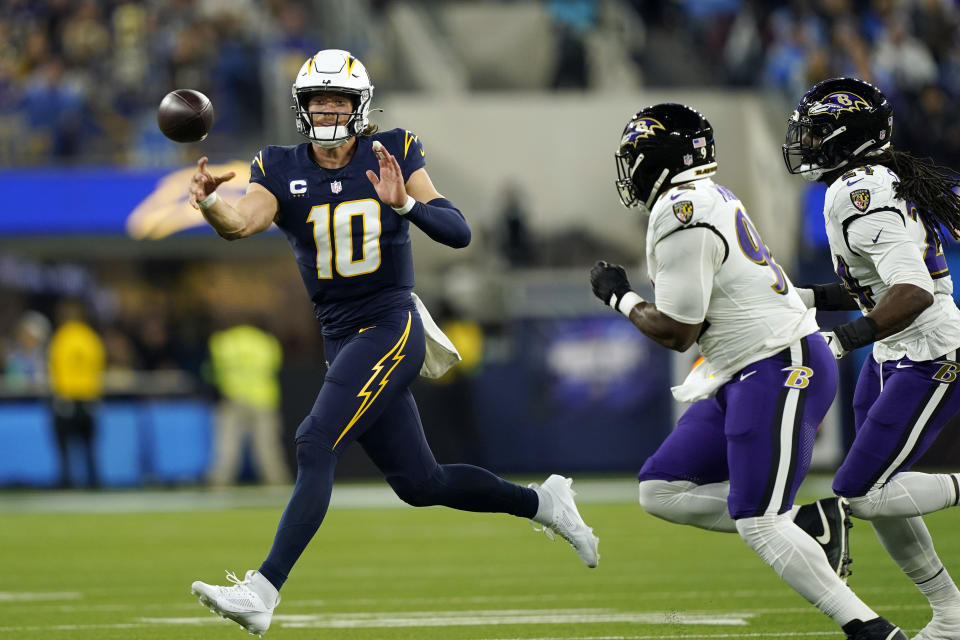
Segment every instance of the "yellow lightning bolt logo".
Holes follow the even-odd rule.
[[[402,353],[409,335],[411,324],[411,315],[408,311],[408,319],[403,334],[397,342],[372,368],[373,373],[356,396],[362,399],[360,407],[338,437],[333,446],[334,449],[376,399],[387,384],[393,371],[406,356]],[[370,389],[373,383],[379,376],[381,372],[388,366],[388,360],[393,361],[380,380],[378,388],[374,391]]]
[[[348,75],[351,75],[353,71],[353,68],[357,61],[357,59],[348,53],[346,60],[346,71]]]
[[[404,160],[406,157],[409,149],[412,142],[418,141],[418,135],[413,134],[409,131],[405,131],[404,152]],[[421,157],[426,154],[421,146],[420,151]]]

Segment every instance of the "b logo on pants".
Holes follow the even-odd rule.
[[[810,368],[805,366],[789,366],[781,370],[790,372],[783,386],[798,389],[803,389],[809,386],[810,382],[810,378],[814,375],[814,371]]]
[[[945,383],[952,383],[956,381],[960,370],[960,364],[950,361],[942,360],[934,362],[941,365],[939,370],[933,375],[933,379]]]

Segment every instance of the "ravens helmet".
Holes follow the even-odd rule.
[[[368,118],[374,89],[365,66],[355,57],[347,51],[336,49],[327,49],[318,52],[304,62],[292,86],[293,104],[292,108],[296,114],[296,124],[298,132],[322,147],[329,148],[341,146],[351,138],[361,134],[369,124]],[[347,94],[353,102],[353,110],[346,124],[322,127],[314,125],[308,109],[311,96],[322,91]]]
[[[682,104],[663,103],[644,108],[635,114],[625,126],[615,158],[618,176],[616,183],[622,203],[627,207],[638,206],[648,212],[658,196],[672,185],[708,177],[717,171],[713,130],[710,124],[699,112]]]
[[[784,161],[790,174],[799,174],[809,181],[816,181],[825,173],[848,165],[857,158],[888,147],[891,141],[893,117],[891,105],[881,91],[871,84],[854,78],[833,78],[818,83],[805,94],[789,119],[783,150]]]

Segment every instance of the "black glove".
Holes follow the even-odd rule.
[[[594,294],[604,303],[619,311],[618,305],[626,293],[632,290],[623,266],[615,264],[610,264],[604,261],[598,261],[591,270],[590,275],[591,286]]]

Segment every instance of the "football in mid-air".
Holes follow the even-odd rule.
[[[157,121],[159,129],[168,138],[179,143],[198,142],[206,137],[214,121],[214,111],[211,101],[201,92],[188,89],[177,89],[167,94],[160,103],[157,113]]]

